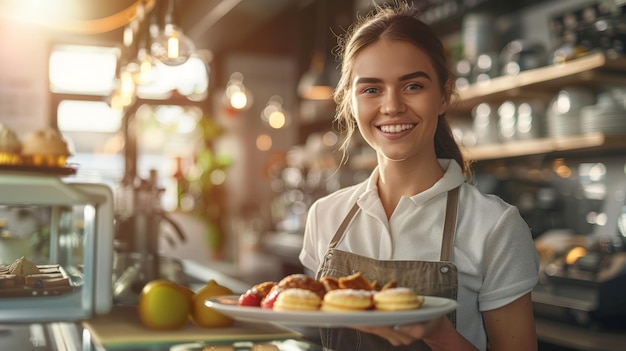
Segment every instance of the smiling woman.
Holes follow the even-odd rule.
[[[494,350],[537,350],[530,293],[537,281],[537,256],[528,227],[515,208],[497,198],[485,196],[471,183],[463,157],[453,137],[445,115],[452,95],[453,79],[449,71],[444,47],[430,27],[420,20],[408,4],[398,2],[386,7],[380,6],[356,22],[341,39],[342,75],[334,96],[338,105],[336,119],[348,125],[345,146],[356,129],[376,153],[377,164],[367,180],[318,199],[309,208],[300,260],[318,279],[360,272],[371,280],[384,281],[393,280],[420,295],[445,297],[458,301],[458,309],[444,318],[434,318],[424,323],[407,323],[395,328],[396,322],[364,327],[321,329],[321,336],[325,349],[344,350],[381,350],[485,350],[489,342]]]

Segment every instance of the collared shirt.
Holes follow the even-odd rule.
[[[529,228],[515,207],[508,204],[496,196],[483,194],[473,185],[466,183],[460,166],[452,160],[438,160],[445,171],[445,175],[430,188],[413,196],[402,197],[388,221],[377,191],[378,169],[374,170],[366,182],[342,189],[316,201],[309,210],[300,260],[310,271],[317,271],[329,242],[345,216],[356,201],[361,208],[360,213],[354,218],[337,248],[380,260],[409,260],[438,261],[440,255],[447,191],[461,185],[453,260],[458,269],[458,294],[457,325],[459,332],[471,341],[481,344],[484,340],[481,312],[501,307],[513,301],[533,289],[538,280],[538,257]]]

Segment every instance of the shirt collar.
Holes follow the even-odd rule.
[[[437,159],[444,171],[444,175],[430,188],[418,194],[411,196],[410,199],[416,205],[420,205],[440,194],[459,186],[465,182],[465,177],[459,164],[451,159]],[[359,203],[363,204],[367,201],[372,198],[378,199],[378,191],[377,184],[379,177],[379,168],[377,165],[370,175],[366,183],[366,189],[359,198]]]

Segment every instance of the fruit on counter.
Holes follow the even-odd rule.
[[[138,316],[143,325],[152,329],[165,330],[170,330],[182,328],[189,322],[189,316],[191,312],[194,292],[187,287],[165,279],[157,279],[149,282],[145,285],[140,293],[138,301]]]
[[[228,327],[232,325],[234,321],[232,318],[226,316],[207,306],[206,301],[210,298],[218,296],[233,295],[233,290],[221,285],[214,280],[210,280],[192,296],[192,304],[190,317],[194,324],[201,327],[208,328]]]

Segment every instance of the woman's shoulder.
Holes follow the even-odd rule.
[[[489,213],[500,212],[500,213],[512,210],[516,210],[515,206],[505,201],[497,195],[485,193],[479,190],[474,184],[468,183],[464,183],[461,187],[461,206],[479,211],[494,211]]]
[[[351,208],[365,191],[366,189],[366,183],[364,182],[343,188],[319,198],[315,200],[312,206],[315,207],[319,210],[329,211],[335,211],[340,208]]]

